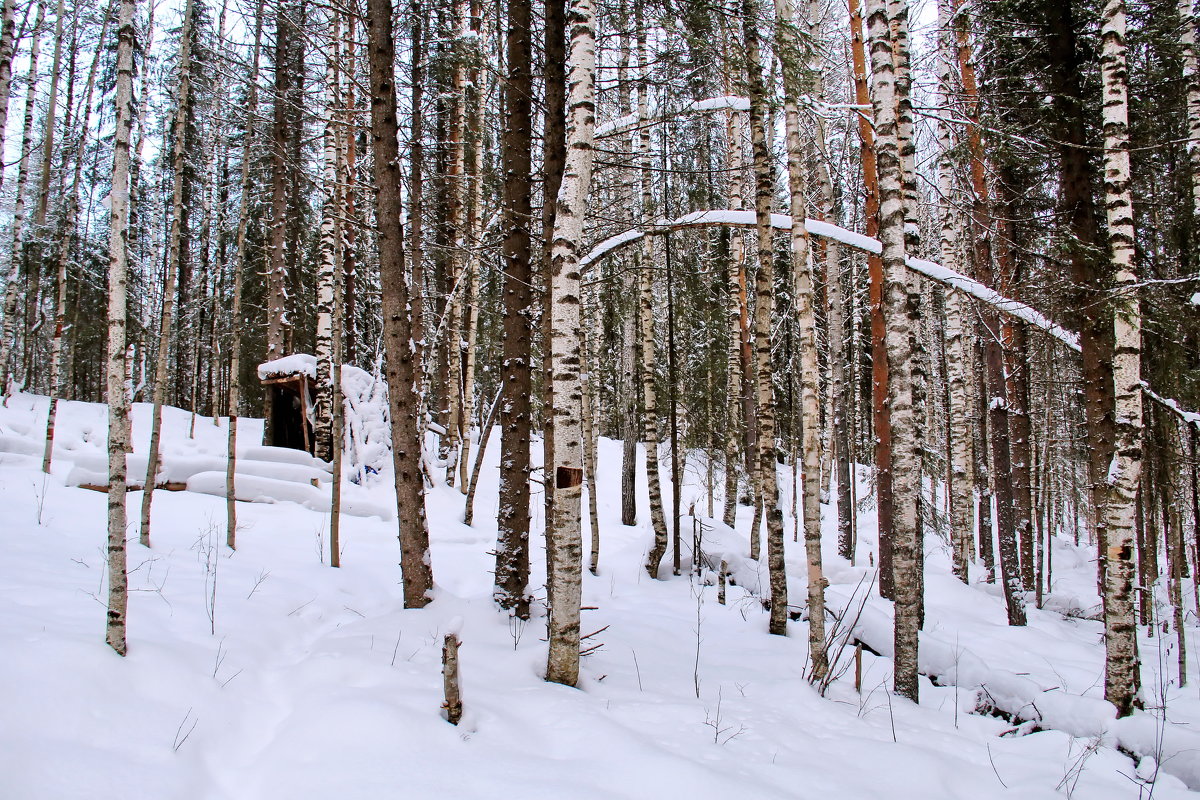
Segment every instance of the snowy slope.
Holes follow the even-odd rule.
[[[513,626],[490,602],[499,447],[492,442],[476,502],[476,528],[462,526],[459,490],[438,485],[428,498],[438,599],[427,610],[402,610],[395,522],[372,517],[342,518],[342,569],[327,567],[327,515],[291,502],[241,505],[238,551],[224,549],[224,499],[191,492],[156,492],[153,549],[130,544],[129,656],[120,659],[103,642],[104,495],[64,485],[71,454],[103,452],[104,407],[69,402],[61,408],[56,474],[43,479],[38,455],[0,446],[0,643],[0,797],[5,798],[778,798],[1133,798],[1154,767],[1114,750],[1118,732],[1102,724],[1093,737],[1048,731],[1013,736],[1010,721],[974,714],[976,688],[923,682],[920,707],[890,695],[890,660],[865,653],[862,693],[854,692],[852,669],[821,698],[805,681],[806,625],[794,621],[787,639],[766,635],[766,613],[746,586],[730,587],[728,605],[717,605],[716,589],[681,577],[653,582],[641,567],[651,539],[647,524],[631,529],[619,524],[619,442],[602,441],[600,503],[602,545],[600,576],[584,578],[584,633],[606,628],[586,642],[603,646],[585,658],[580,691],[544,683],[539,676],[545,657],[544,618]],[[984,681],[1011,674],[1046,694],[1091,699],[1078,723],[1093,723],[1101,709],[1103,652],[1098,621],[1034,609],[1028,629],[1009,629],[995,587],[955,583],[941,541],[928,539],[926,667],[942,673],[976,663]],[[1170,639],[1142,639],[1147,704],[1167,707],[1129,723],[1154,742],[1160,730],[1189,734],[1200,722],[1196,671],[1183,691],[1157,678],[1176,675]],[[864,508],[857,568],[835,557],[835,520],[824,520],[830,606],[844,608],[870,571],[872,511]],[[1059,542],[1051,606],[1085,611],[1097,602],[1087,552]],[[465,718],[457,729],[441,718],[440,633],[460,614]],[[222,458],[225,428],[201,417],[191,442],[186,412],[164,409],[164,448]],[[0,437],[34,441],[44,423],[45,399],[20,395],[0,411]],[[1192,797],[1176,774],[1189,775],[1200,754],[1182,748],[1165,763],[1153,792],[1157,798]],[[859,633],[887,640],[887,603],[870,600]],[[788,521],[793,603],[804,598],[803,546],[792,543]],[[688,483],[683,508],[706,512],[702,486]],[[363,489],[378,506],[392,505],[388,479]],[[533,584],[544,598],[540,535],[535,539]],[[145,449],[147,408],[135,408],[135,444]],[[534,496],[534,530],[541,530],[541,497]],[[257,428],[243,420],[246,445],[257,440]],[[726,530],[717,545],[736,551]]]

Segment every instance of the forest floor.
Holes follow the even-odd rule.
[[[428,495],[436,601],[423,611],[402,609],[396,522],[375,517],[343,517],[341,569],[328,567],[328,515],[291,502],[241,504],[237,552],[225,548],[224,499],[191,492],[155,492],[152,548],[137,544],[136,521],[142,493],[130,492],[128,657],[120,658],[104,644],[106,495],[66,485],[74,461],[93,463],[104,453],[105,407],[63,403],[53,475],[39,472],[46,399],[18,394],[0,414],[0,797],[5,798],[634,798],[1083,798],[1176,798],[1200,786],[1200,701],[1194,614],[1187,627],[1192,663],[1187,687],[1179,688],[1174,635],[1140,639],[1146,710],[1121,728],[1102,699],[1104,651],[1091,552],[1064,540],[1053,544],[1053,590],[1025,629],[1009,628],[996,586],[958,583],[949,573],[948,548],[935,534],[928,537],[922,668],[938,674],[940,686],[922,677],[919,706],[890,693],[892,661],[864,652],[860,692],[855,690],[851,647],[841,652],[837,678],[822,697],[807,681],[807,623],[794,620],[786,638],[767,635],[767,613],[746,586],[729,586],[727,605],[717,604],[717,588],[685,575],[653,581],[642,566],[652,538],[647,514],[634,528],[620,525],[619,442],[601,441],[599,513],[602,545],[598,577],[584,574],[584,632],[596,649],[584,658],[579,690],[543,682],[545,608],[525,625],[496,612],[491,601],[499,447],[489,447],[476,502],[476,527],[461,524],[462,494],[440,483]],[[861,511],[858,567],[836,556],[836,521],[826,506],[825,553],[831,608],[850,608],[864,640],[886,653],[888,603],[875,599],[856,613],[872,579],[873,514]],[[225,420],[198,419],[189,439],[190,414],[167,408],[164,452],[218,458],[225,452]],[[463,618],[461,660],[465,717],[456,728],[442,716],[441,636],[455,617]],[[793,543],[790,518],[787,540],[792,602],[800,612],[804,597],[804,545]],[[1042,698],[1014,720],[975,713],[982,693],[1008,709],[1030,690]],[[706,507],[702,473],[689,469],[681,508]],[[532,588],[545,599],[541,533],[534,536]],[[366,489],[383,509],[391,506],[390,475],[379,475]],[[147,447],[149,408],[135,406],[135,449]],[[258,441],[262,423],[245,419],[241,431],[246,443]],[[542,529],[542,495],[536,494],[533,529]],[[692,519],[682,526],[690,546]]]

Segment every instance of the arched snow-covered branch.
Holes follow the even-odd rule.
[[[909,257],[906,261],[908,268],[946,286],[964,293],[1046,333],[1076,352],[1081,351],[1077,333],[1060,326],[1032,307],[1003,295],[979,281],[930,261]],[[640,240],[646,235],[657,235],[686,228],[724,226],[753,227],[755,223],[754,211],[722,210],[706,210],[689,213],[673,220],[662,220],[646,228],[633,229],[601,241],[580,262],[585,267],[627,245]],[[806,219],[805,224],[810,235],[836,241],[866,253],[879,254],[882,246],[878,240],[823,221]],[[1175,400],[1158,395],[1148,385],[1142,384],[1146,396],[1180,418],[1183,422],[1200,430],[1200,413],[1184,410]],[[791,215],[771,214],[771,226],[780,230],[791,230]]]

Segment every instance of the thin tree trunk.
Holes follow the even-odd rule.
[[[416,374],[412,341],[409,296],[404,266],[400,164],[394,66],[394,44],[391,0],[368,0],[368,38],[371,91],[371,130],[376,181],[376,218],[378,229],[386,373],[391,417],[392,450],[405,608],[423,607],[430,602],[433,582],[421,465],[422,444],[417,420],[419,404],[414,381]]]
[[[454,4],[455,41],[452,46],[454,65],[451,92],[453,100],[448,129],[448,168],[446,178],[446,228],[451,238],[447,252],[446,267],[451,293],[447,300],[447,325],[445,345],[447,373],[445,390],[448,415],[445,421],[447,432],[445,439],[449,452],[445,476],[447,485],[454,486],[464,436],[468,434],[469,422],[463,415],[463,360],[462,343],[463,283],[467,242],[466,210],[468,194],[466,177],[467,57],[469,22],[468,0],[457,0]]]
[[[893,598],[892,551],[893,531],[892,442],[888,393],[888,362],[885,343],[886,325],[884,314],[884,268],[881,256],[868,255],[871,338],[872,390],[872,427],[874,431],[875,478],[878,538],[879,591],[884,598]],[[867,195],[864,211],[867,236],[878,237],[880,228],[880,191],[874,128],[866,115],[860,113],[858,122],[864,183]],[[849,0],[856,103],[862,107],[870,104],[862,13],[859,0]]]
[[[745,261],[745,244],[741,231],[734,229],[730,235],[730,250],[727,274],[727,320],[729,337],[726,366],[726,407],[725,480],[723,522],[730,527],[735,527],[739,481],[739,463],[743,456],[743,427],[750,423],[743,418],[742,407],[744,372],[742,361],[742,344],[743,296]],[[742,129],[737,111],[726,111],[726,132],[729,209],[741,211],[744,207]]]
[[[230,345],[230,376],[229,380],[226,488],[227,546],[233,550],[236,546],[237,517],[236,510],[236,452],[241,380],[241,333],[244,323],[241,311],[244,277],[248,262],[247,256],[250,215],[250,200],[252,192],[251,165],[257,129],[255,124],[258,107],[258,75],[260,60],[264,0],[258,0],[254,14],[254,30],[251,69],[247,82],[247,97],[241,168],[241,194],[239,205],[234,272],[234,286],[231,311],[232,327],[232,341]]]
[[[12,392],[9,379],[15,370],[10,370],[8,366],[17,333],[16,321],[18,310],[19,275],[23,261],[25,226],[25,197],[32,154],[32,132],[35,92],[38,80],[38,61],[41,29],[45,10],[44,0],[39,0],[33,36],[30,47],[28,76],[23,118],[22,132],[12,228],[13,232],[9,273],[4,295],[4,322],[3,337],[0,343],[0,390],[6,399]],[[27,312],[22,340],[24,351],[28,352],[32,335],[32,325]],[[29,295],[34,291],[34,283],[31,277],[27,282],[25,301],[27,306],[33,303]],[[1,67],[11,75],[12,46],[10,41],[7,66]],[[38,265],[28,263],[25,270],[31,274],[39,269]],[[6,125],[8,96],[6,92],[3,102]],[[84,160],[82,148],[78,155],[78,160]]]
[[[184,180],[187,136],[186,131],[191,105],[191,44],[194,19],[194,0],[187,0],[181,37],[178,80],[173,125],[173,139],[172,170],[173,174],[172,211],[167,269],[164,284],[151,423],[151,430],[147,461],[147,469],[141,506],[140,543],[146,547],[150,546],[152,500],[159,468],[162,407],[165,400],[177,275],[180,269],[184,235]]]
[[[470,196],[467,212],[467,238],[469,249],[466,255],[466,267],[468,275],[465,301],[465,335],[463,359],[463,386],[461,403],[462,437],[459,458],[460,479],[459,484],[464,496],[468,491],[471,443],[471,428],[475,410],[476,354],[480,305],[483,196],[483,153],[484,143],[482,136],[486,97],[482,80],[482,42],[491,35],[484,31],[483,12],[479,0],[474,0],[471,12],[471,68],[469,82],[474,88],[467,125],[467,142],[471,149],[468,164]]]
[[[1181,27],[1180,33],[1183,61],[1183,76],[1186,83],[1187,150],[1192,190],[1192,214],[1194,222],[1200,221],[1200,54],[1197,50],[1197,18],[1195,0],[1178,0],[1177,8]],[[1193,252],[1191,262],[1194,270],[1198,256]]]
[[[595,95],[594,78],[596,64],[595,7],[592,0],[572,0],[568,17],[570,40],[567,136],[567,153],[555,215],[551,272],[551,346],[553,370],[554,461],[546,473],[554,485],[552,532],[548,537],[550,598],[549,647],[546,680],[571,686],[577,685],[579,668],[581,579],[582,566],[581,507],[583,456],[580,425],[581,409],[580,354],[580,286],[579,257],[592,173]]]
[[[967,397],[967,375],[971,362],[965,321],[969,304],[961,292],[948,292],[945,305],[946,335],[946,364],[949,393],[948,420],[948,488],[950,504],[950,532],[954,574],[964,582],[969,582],[969,566],[974,557],[974,539],[972,528],[973,485],[971,479],[972,446],[970,425],[971,413]],[[960,208],[964,199],[959,189],[952,152],[955,145],[954,133],[948,121],[938,121],[938,136],[941,155],[938,167],[938,192],[940,200],[940,251],[943,267],[959,271],[962,249]],[[959,48],[968,46],[965,25],[956,18],[958,0],[940,0],[938,5],[939,27],[939,89],[944,115],[953,113],[955,100],[961,90],[955,75]]]
[[[775,441],[775,400],[773,394],[773,379],[771,338],[774,303],[774,261],[773,232],[770,219],[774,180],[767,134],[767,95],[762,73],[761,55],[754,0],[743,0],[741,9],[750,102],[750,126],[754,161],[756,226],[759,264],[755,282],[754,342],[757,366],[757,454],[759,498],[766,516],[768,569],[770,580],[770,610],[769,633],[786,636],[788,615],[788,591],[784,560],[783,514],[779,499]]]
[[[643,242],[639,274],[639,299],[641,346],[642,434],[646,449],[646,464],[650,514],[654,540],[645,566],[651,577],[657,578],[660,573],[660,563],[667,550],[668,540],[661,489],[657,401],[655,385],[657,368],[654,309],[654,273],[657,267],[653,237],[645,236]],[[638,86],[638,111],[640,132],[638,148],[641,178],[641,206],[643,226],[651,224],[654,217],[654,204],[652,190],[649,119],[649,65],[646,48],[646,33],[641,21],[641,2],[637,3],[638,67],[641,74]]]
[[[341,104],[338,64],[340,57],[340,15],[331,11],[328,51],[326,55],[325,94],[326,107],[323,137],[323,157],[324,207],[321,224],[320,253],[317,293],[316,356],[316,376],[317,390],[314,432],[314,456],[330,462],[334,450],[340,446],[333,436],[334,398],[334,382],[339,366],[334,357],[334,327],[336,323],[334,304],[340,259],[342,209],[340,205],[341,193],[338,178],[339,155],[337,110]]]
[[[126,226],[128,218],[130,143],[133,120],[132,99],[135,0],[121,0],[118,27],[115,109],[116,125],[110,202],[109,239],[107,368],[106,375],[108,406],[108,481],[107,558],[109,591],[107,608],[106,641],[120,656],[126,653],[126,615],[128,595],[126,541],[126,454],[130,447],[130,411],[126,382],[126,327],[128,268],[126,252]]]
[[[83,113],[83,120],[74,148],[76,155],[72,184],[67,196],[67,201],[57,253],[55,326],[51,346],[49,401],[42,469],[48,475],[51,470],[58,403],[63,391],[61,376],[63,342],[67,323],[66,319],[68,302],[68,270],[71,258],[71,248],[77,225],[79,205],[79,193],[84,163],[84,150],[90,125],[91,101],[100,58],[107,44],[108,24],[113,14],[105,13],[98,45],[89,71]],[[18,248],[14,240],[13,261],[17,262]],[[18,190],[18,207],[23,208],[22,193]],[[40,228],[35,221],[35,230]],[[39,211],[42,201],[39,197]],[[18,217],[14,213],[14,223]]]
[[[821,549],[821,410],[819,360],[816,327],[813,266],[805,220],[805,197],[807,190],[798,98],[806,88],[801,82],[801,53],[790,0],[775,0],[777,20],[777,56],[780,62],[783,81],[787,160],[790,190],[791,238],[791,263],[793,283],[793,300],[799,339],[801,382],[801,417],[803,460],[803,524],[807,563],[809,623],[810,681],[820,684],[829,669],[825,648],[825,585]]]
[[[628,526],[637,525],[637,455],[639,435],[639,376],[637,359],[639,314],[637,276],[636,270],[626,266],[621,277],[622,287],[620,306],[623,310],[621,328],[622,355],[621,368],[622,402],[621,433],[623,441],[621,475],[622,524]],[[620,53],[618,69],[618,111],[623,117],[633,114],[629,76],[631,51],[631,33],[626,29],[620,36]],[[631,164],[621,170],[619,203],[625,225],[631,229],[636,225],[635,187],[638,177],[635,167]],[[632,154],[634,150],[633,134],[623,135],[619,146],[623,152]],[[624,15],[624,4],[620,7]]]

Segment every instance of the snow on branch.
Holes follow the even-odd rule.
[[[722,110],[749,111],[749,99],[737,96],[720,96],[690,102],[679,108],[656,108],[651,110],[650,119],[655,120],[678,114],[701,113]],[[621,133],[639,125],[639,115],[629,114],[597,126],[594,133],[597,139]]]
[[[942,284],[971,296],[997,310],[1043,331],[1076,352],[1081,350],[1078,334],[1060,326],[1032,307],[1007,297],[974,279],[933,262],[909,257],[905,260],[908,268]],[[649,235],[659,235],[669,231],[692,227],[728,226],[753,227],[756,223],[754,210],[705,210],[690,213],[673,220],[660,220],[645,228],[629,230],[598,243],[581,261],[581,266],[586,267],[616,250]],[[861,251],[878,255],[883,248],[878,240],[823,221],[806,219],[805,226],[811,235],[836,241]],[[1183,410],[1175,400],[1159,396],[1143,382],[1143,389],[1147,397],[1177,415],[1186,423],[1200,428],[1200,413]],[[771,214],[771,226],[780,230],[791,230],[791,215]]]

